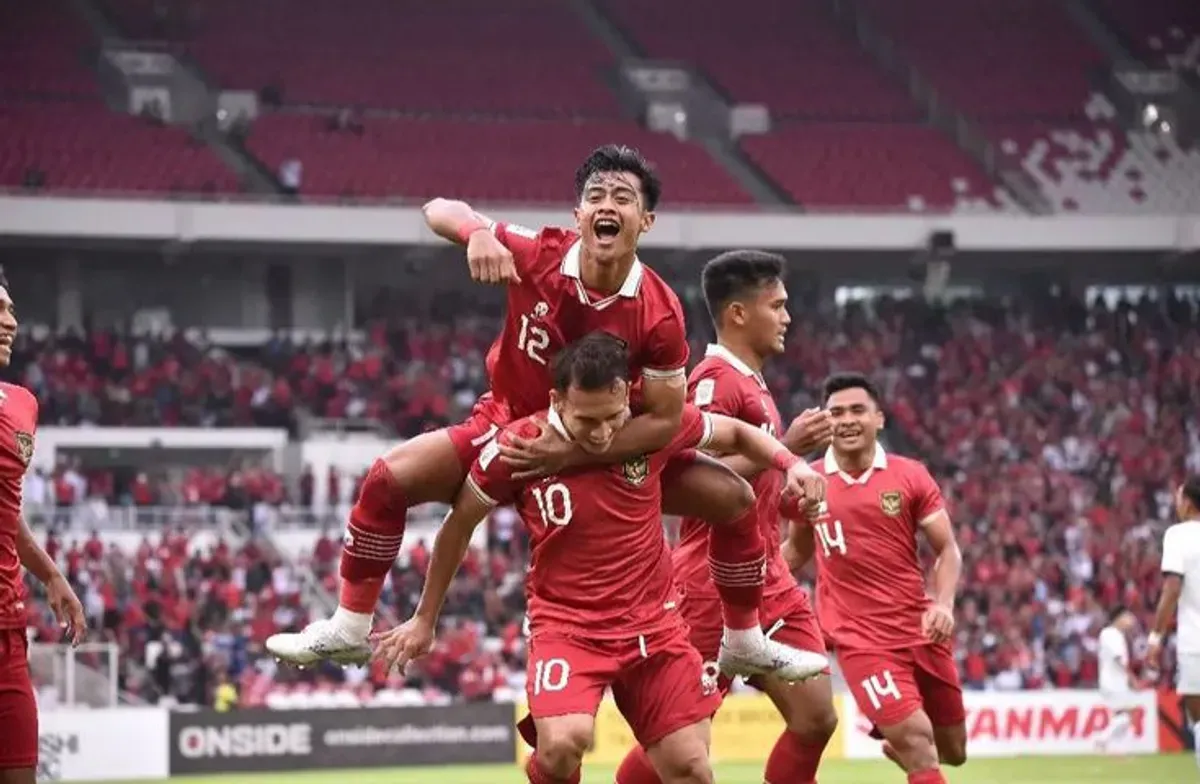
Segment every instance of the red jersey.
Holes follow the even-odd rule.
[[[827,513],[814,522],[815,552],[818,564],[817,607],[821,628],[836,648],[890,650],[927,644],[921,625],[922,616],[931,603],[917,549],[917,534],[921,526],[946,507],[939,489],[923,463],[887,453],[877,445],[872,467],[857,478],[840,471],[831,451],[826,454],[823,471],[829,476],[826,494]]]
[[[679,598],[662,526],[660,475],[670,458],[681,450],[704,447],[712,436],[712,420],[693,406],[685,406],[680,431],[664,450],[611,466],[600,466],[527,482],[513,481],[510,468],[498,455],[497,439],[490,442],[473,465],[467,483],[488,505],[513,504],[531,535],[531,562],[526,581],[529,623],[534,633],[547,629],[597,640],[624,639],[661,632],[683,623],[675,609]],[[553,410],[511,424],[498,438],[511,432],[528,438],[538,433],[537,421],[543,419],[566,436],[561,422]]]
[[[23,387],[0,382],[0,629],[24,629],[27,623],[21,565],[17,549],[17,541],[21,512],[23,479],[32,457],[38,414],[38,403],[33,394]]]
[[[506,319],[500,333],[488,353],[486,363],[493,397],[512,420],[532,415],[549,407],[550,363],[558,350],[593,331],[603,330],[625,341],[629,350],[631,379],[683,376],[689,355],[683,312],[677,296],[655,272],[636,259],[621,289],[616,294],[600,297],[587,290],[581,279],[579,235],[574,231],[549,227],[536,232],[512,224],[496,223],[493,230],[499,241],[512,252],[522,283],[508,286]]]
[[[688,386],[688,401],[705,411],[740,419],[777,437],[783,427],[778,409],[761,376],[721,345],[708,345],[705,357],[690,374]],[[785,477],[780,471],[764,470],[751,481],[756,497],[755,514],[767,548],[767,571],[764,584],[764,596],[779,594],[798,587],[782,556],[779,506]],[[687,594],[693,596],[716,597],[718,592],[712,582],[708,561],[708,543],[711,526],[702,520],[684,519],[681,525],[679,542],[672,556],[677,578]]]

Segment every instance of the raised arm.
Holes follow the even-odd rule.
[[[464,201],[436,198],[424,204],[423,213],[428,227],[438,236],[467,248],[467,260],[473,281],[491,284],[520,283],[522,271],[535,253],[538,241],[536,232],[517,226],[497,222],[476,211]]]

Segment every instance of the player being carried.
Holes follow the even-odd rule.
[[[36,540],[21,513],[23,479],[33,454],[38,414],[38,401],[30,391],[18,385],[0,383],[0,781],[4,784],[35,784],[39,750],[37,705],[30,676],[27,633],[28,620],[23,596],[22,567],[28,569],[46,588],[49,603],[72,644],[80,643],[86,634],[86,620],[81,604],[66,579]],[[0,368],[9,366],[18,325],[7,281],[0,272]]]
[[[507,439],[530,437],[548,426],[589,453],[605,454],[630,422],[629,356],[622,341],[598,331],[571,344],[554,358],[550,409],[512,423],[482,451],[436,539],[422,596],[413,619],[380,637],[377,654],[393,667],[429,652],[443,600],[476,527],[497,504],[514,504],[531,535],[531,563],[526,581],[529,628],[527,690],[531,717],[521,722],[521,732],[536,749],[526,768],[531,783],[579,782],[582,755],[592,744],[596,711],[607,687],[664,781],[681,784],[713,781],[707,758],[709,720],[719,703],[716,668],[707,666],[688,640],[688,627],[678,610],[679,594],[662,528],[660,476],[673,456],[697,447],[741,454],[761,468],[781,473],[780,486],[802,498],[822,498],[826,479],[765,432],[743,422],[685,407],[679,432],[663,450],[617,464],[580,468],[540,478],[520,479],[499,454]],[[809,674],[817,674],[829,663],[823,655],[805,654]]]
[[[1192,725],[1194,737],[1200,739],[1200,476],[1191,475],[1178,487],[1175,497],[1175,508],[1179,521],[1167,529],[1163,539],[1161,565],[1163,584],[1152,629],[1148,637],[1146,663],[1156,669],[1161,666],[1163,645],[1178,611],[1176,635],[1177,680],[1176,691],[1182,698],[1187,719]],[[1200,766],[1200,741],[1196,745],[1196,763]]]
[[[636,257],[638,238],[652,227],[662,185],[638,152],[611,144],[594,151],[575,174],[577,230],[545,228],[538,232],[489,220],[461,202],[436,199],[425,206],[426,221],[438,235],[467,246],[467,260],[476,281],[507,285],[507,319],[486,360],[492,386],[465,423],[413,438],[395,448],[371,467],[350,515],[341,558],[339,607],[331,619],[316,621],[300,633],[273,635],[266,646],[278,658],[303,666],[326,658],[341,663],[362,663],[371,656],[367,638],[385,578],[400,551],[407,509],[428,502],[452,503],[477,452],[507,423],[547,408],[550,386],[549,359],[564,346],[595,330],[605,330],[628,344],[631,377],[640,381],[640,413],[617,435],[606,455],[593,455],[547,428],[530,438],[515,438],[503,448],[502,459],[514,466],[521,478],[558,473],[572,466],[625,461],[663,449],[678,433],[685,397],[688,351],[682,306],[667,284]],[[736,574],[762,559],[765,545],[753,519],[743,514],[754,501],[749,484],[716,461],[680,455],[664,476],[664,508],[671,514],[703,518],[713,524],[712,555],[722,574]],[[747,675],[770,671],[793,681],[806,675],[804,659],[793,650],[765,639],[757,624],[722,649],[723,662],[731,672]],[[738,585],[719,585],[723,601],[740,601]]]
[[[710,259],[702,271],[702,288],[718,337],[689,378],[689,400],[705,412],[737,418],[774,436],[783,430],[779,412],[761,374],[767,359],[783,352],[789,318],[782,256],[740,249]],[[780,503],[783,476],[739,455],[724,456],[725,465],[752,480],[757,501],[752,512],[767,544],[766,585],[747,585],[748,602],[762,603],[758,619],[736,615],[737,606],[722,607],[709,573],[709,526],[697,520],[683,521],[680,543],[673,553],[674,573],[685,594],[680,612],[691,627],[690,639],[705,660],[716,661],[724,629],[736,630],[761,621],[771,637],[801,649],[824,652],[824,641],[807,595],[797,584],[781,554]],[[787,723],[766,762],[764,781],[797,784],[813,783],[823,751],[838,724],[828,677],[791,685],[771,676],[760,676],[749,681],[767,694]],[[826,411],[813,409],[804,413],[793,423],[783,441],[794,453],[803,454],[827,446],[833,429]],[[656,784],[659,780],[641,748],[632,749],[615,778],[619,784]],[[720,690],[727,691],[731,681],[723,676]]]
[[[792,521],[784,552],[794,570],[816,553],[818,569],[816,602],[821,628],[833,646],[840,668],[860,711],[875,727],[874,735],[884,738],[883,752],[907,772],[911,784],[940,784],[945,782],[938,762],[956,767],[966,760],[966,735],[963,697],[952,646],[955,595],[962,559],[939,488],[924,465],[915,460],[885,453],[876,436],[885,423],[876,389],[863,375],[850,373],[831,376],[824,384],[825,405],[834,425],[833,439],[823,464],[829,478],[826,503],[810,521]],[[926,580],[918,558],[917,539],[922,534],[938,559],[932,575],[932,598],[926,592]],[[788,516],[801,517],[797,509]]]

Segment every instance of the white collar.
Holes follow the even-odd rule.
[[[754,378],[763,389],[767,388],[765,381],[759,373],[755,371],[748,365],[725,347],[719,344],[714,343],[708,345],[705,352],[705,356],[718,358],[726,362],[746,376]]]
[[[551,406],[547,412],[547,422],[553,428],[564,438],[568,441],[574,441],[561,419],[556,410]]]
[[[871,467],[858,478],[852,476],[841,470],[836,460],[832,447],[827,448],[824,458],[824,470],[827,475],[838,474],[847,484],[865,484],[876,470],[885,470],[888,465],[887,455],[882,446],[877,443],[875,449]]]
[[[642,279],[644,274],[643,265],[636,257],[624,282],[618,292],[593,303],[581,282],[581,254],[582,240],[577,240],[570,248],[565,255],[559,273],[574,280],[576,284],[577,292],[582,302],[601,310],[615,302],[617,297],[633,298],[637,297]]]

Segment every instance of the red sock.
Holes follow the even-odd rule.
[[[569,778],[561,779],[553,776],[544,770],[537,761],[537,755],[536,750],[528,759],[525,767],[525,771],[529,784],[581,784],[581,767],[577,768]]]
[[[733,629],[749,629],[759,625],[758,609],[761,602],[765,572],[765,544],[754,507],[729,524],[713,525],[710,530],[708,555],[710,572],[720,598],[725,627]]]
[[[797,734],[785,730],[778,738],[768,758],[764,774],[765,780],[771,784],[816,784],[816,774],[827,740],[819,744],[812,744],[807,742]]]
[[[351,511],[338,571],[342,579],[339,594],[339,605],[348,611],[372,614],[382,591],[385,577],[398,556],[405,528],[407,510],[402,492],[384,461],[378,459],[372,466],[365,479],[358,499]]]
[[[619,767],[615,776],[615,784],[661,784],[661,780],[649,760],[642,746],[635,746],[628,753]]]
[[[947,780],[943,776],[939,768],[934,768],[928,770],[910,773],[908,775],[908,780],[909,784],[948,784]]]

